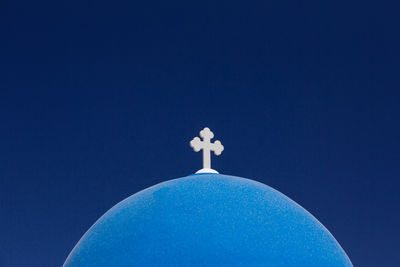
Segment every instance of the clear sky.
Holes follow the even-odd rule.
[[[400,232],[400,148],[399,35],[398,6],[376,1],[258,1],[254,2],[220,1],[143,1],[139,4],[134,1],[22,1],[2,0],[0,7],[0,266],[60,266],[81,236],[99,217],[116,203],[138,191],[165,180],[185,176],[201,168],[201,153],[192,152],[188,142],[205,126],[210,127],[226,148],[221,156],[212,158],[212,166],[222,173],[250,178],[267,184],[287,195],[308,210],[330,230],[348,254],[355,266],[400,266],[399,242]]]

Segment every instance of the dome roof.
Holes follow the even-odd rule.
[[[248,179],[218,174],[196,174],[158,184],[135,194],[119,203],[102,216],[84,235],[69,255],[64,266],[213,266],[326,266],[353,266],[346,254],[328,230],[304,209],[286,196],[266,185]]]

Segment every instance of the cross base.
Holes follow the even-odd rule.
[[[195,173],[197,174],[206,173],[214,173],[219,174],[219,172],[213,169],[209,168],[204,168],[199,170]]]

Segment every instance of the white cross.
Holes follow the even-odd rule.
[[[201,132],[200,130],[200,137],[204,138],[202,142],[199,137],[196,137],[191,140],[190,145],[193,149],[195,152],[199,152],[202,148],[203,152],[203,169],[200,170],[195,173],[219,173],[215,170],[211,169],[211,160],[210,155],[211,151],[214,151],[215,155],[220,155],[224,148],[220,141],[218,140],[217,140],[213,143],[209,142],[214,136],[213,132],[207,127],[205,127]]]

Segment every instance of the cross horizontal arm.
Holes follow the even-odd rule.
[[[210,145],[212,145],[211,150],[212,152],[213,150],[215,155],[220,155],[224,149],[224,147],[219,140],[216,140],[215,142]]]

